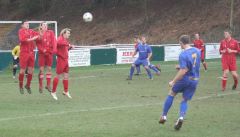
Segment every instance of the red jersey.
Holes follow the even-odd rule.
[[[52,54],[55,50],[56,52],[56,41],[54,32],[52,30],[48,30],[44,32],[43,33],[40,38],[36,41],[36,43],[38,47],[39,53],[48,53]]]
[[[236,54],[238,53],[228,53],[227,51],[227,47],[228,48],[232,50],[236,50],[239,51],[238,42],[234,39],[232,37],[230,41],[229,41],[225,39],[221,41],[220,46],[220,50],[219,48],[220,54],[222,54],[222,58],[232,58],[236,59]],[[226,51],[225,53],[221,53],[222,52],[220,51],[225,49]]]
[[[34,45],[34,41],[26,41],[29,39],[39,34],[31,29],[29,29],[21,28],[18,33],[20,44],[21,45],[20,48],[20,52],[33,53],[34,51],[35,46]]]
[[[194,47],[198,48],[199,50],[204,51],[204,43],[202,39],[197,40],[197,39],[193,41]]]
[[[65,60],[69,59],[68,58],[68,53],[69,45],[70,45],[67,39],[66,40],[63,36],[59,36],[57,40],[57,56]]]
[[[134,46],[135,49],[137,49],[139,43],[136,43]]]

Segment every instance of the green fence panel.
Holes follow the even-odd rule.
[[[152,57],[152,61],[164,61],[164,47],[163,46],[159,47],[155,46],[150,47],[152,48],[152,53],[153,53]]]
[[[109,64],[116,64],[116,49],[114,48],[110,49],[91,49],[90,53],[91,55],[91,65]]]
[[[6,68],[11,64],[12,64],[12,56],[11,52],[0,52],[0,70],[2,70]]]

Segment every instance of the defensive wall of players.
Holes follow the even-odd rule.
[[[128,64],[133,62],[135,58],[131,58],[134,51],[134,46],[130,44],[108,44],[110,45],[90,46],[76,46],[75,50],[70,50],[69,53],[69,63],[70,67],[87,66],[93,65],[110,64]],[[174,61],[178,60],[178,56],[182,50],[179,44],[165,44],[161,45],[151,45],[153,53],[152,60],[153,61]],[[208,43],[206,44],[205,45],[205,58],[208,59],[212,59],[219,58],[221,57],[219,53],[219,43]],[[12,63],[12,58],[11,51],[9,50],[3,50],[5,51],[0,50],[0,70],[3,70],[10,67]],[[38,67],[37,63],[38,57],[38,53],[36,49],[35,53],[35,57],[36,59],[35,63],[35,67]],[[53,68],[54,67],[56,66],[56,58],[54,58]],[[136,55],[135,59],[138,56]]]

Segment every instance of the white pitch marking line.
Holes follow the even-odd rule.
[[[162,103],[153,103],[151,104],[142,104],[134,105],[120,106],[110,107],[96,108],[84,109],[73,111],[66,111],[51,113],[46,113],[33,115],[25,116],[12,117],[6,118],[2,118],[1,117],[0,122],[5,121],[14,120],[18,120],[27,118],[40,117],[49,116],[60,115],[72,113],[86,112],[97,111],[111,110],[116,109],[131,108],[138,107],[155,106],[162,105]],[[198,98],[192,100],[194,101],[203,100],[215,97],[226,96],[235,94],[239,94],[240,92],[240,91],[235,91],[237,92],[225,93],[212,95],[200,97]]]

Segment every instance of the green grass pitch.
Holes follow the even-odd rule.
[[[223,93],[220,86],[221,66],[220,60],[208,61],[209,70],[205,72],[201,68],[201,77],[199,85],[193,100],[189,102],[189,108],[181,131],[174,131],[173,126],[178,116],[179,106],[181,95],[177,96],[169,113],[167,122],[163,125],[158,124],[159,117],[162,110],[163,103],[169,90],[168,83],[176,74],[175,65],[176,62],[160,62],[162,71],[161,76],[154,75],[154,80],[148,80],[142,67],[142,75],[138,76],[134,76],[132,81],[126,81],[130,65],[120,65],[98,66],[70,68],[70,80],[69,91],[74,99],[69,99],[62,95],[62,82],[59,82],[57,94],[59,100],[55,101],[46,90],[43,94],[38,93],[37,71],[36,69],[32,85],[32,95],[27,94],[26,89],[24,95],[19,94],[18,83],[15,83],[12,79],[10,71],[0,72],[0,137],[240,137],[240,99],[239,88],[233,92],[231,88],[233,81],[230,75],[227,85],[227,90]]]

